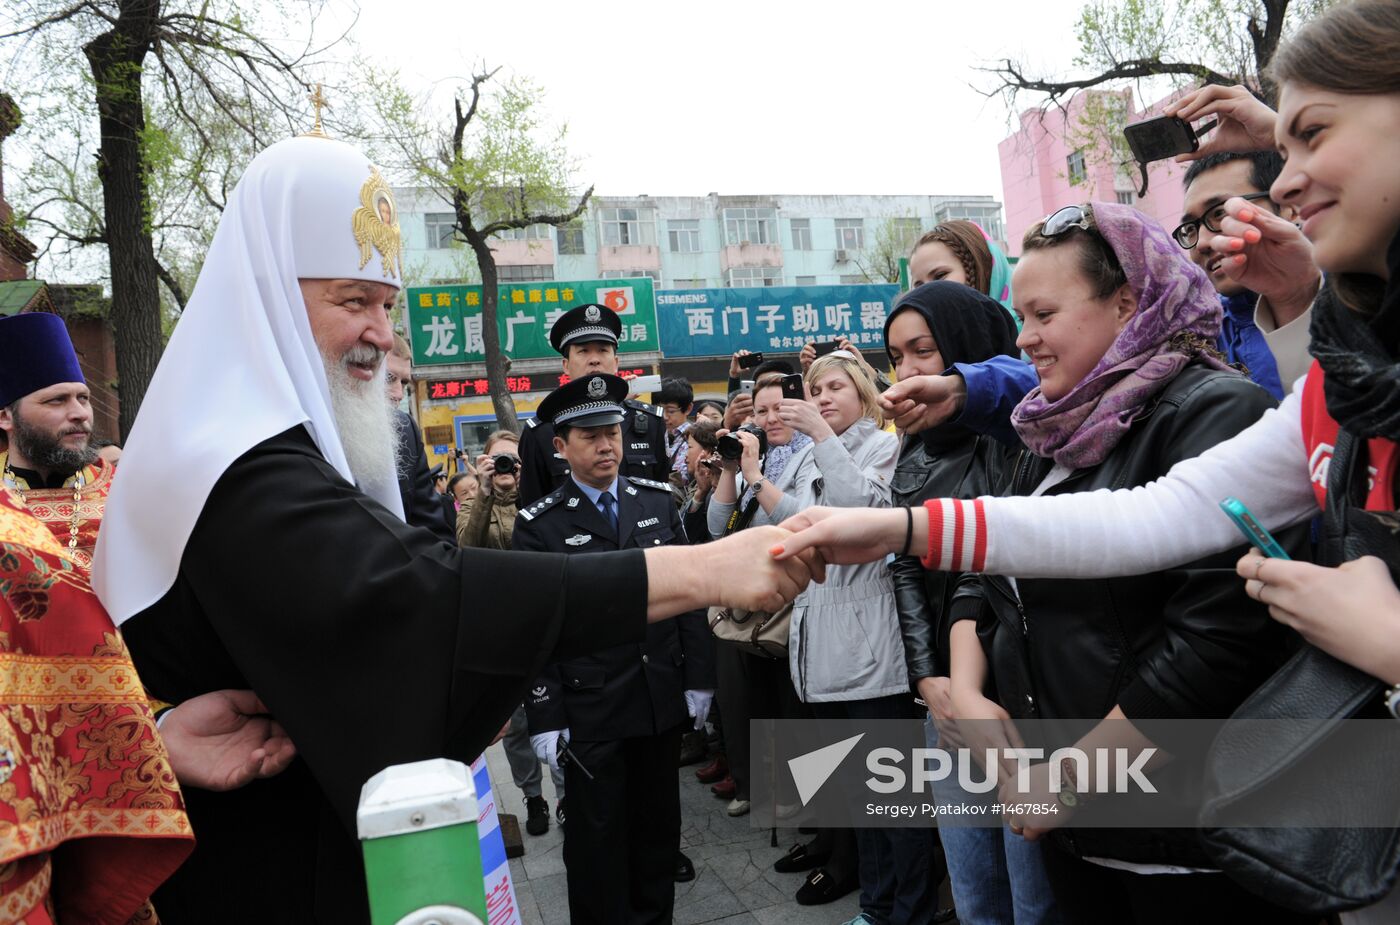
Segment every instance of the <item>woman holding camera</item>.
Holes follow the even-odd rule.
[[[457,538],[460,546],[509,550],[511,546],[511,535],[517,510],[517,491],[520,468],[518,435],[510,431],[502,430],[492,433],[487,439],[484,453],[477,458],[475,467],[482,484],[477,494],[462,503],[457,520]]]
[[[755,423],[747,426],[765,435],[762,451],[755,431],[740,431],[724,441],[728,457],[716,453],[722,465],[707,510],[707,531],[716,538],[741,529],[773,522],[754,498],[750,486],[765,479],[782,483],[791,454],[811,442],[806,436],[792,431],[776,413],[782,398],[780,374],[770,373],[759,377],[752,395]],[[727,811],[736,816],[748,812],[750,799],[749,723],[753,719],[793,718],[804,715],[783,661],[748,653],[728,644],[717,646],[718,699],[728,730],[725,742],[730,776],[714,787],[717,796],[733,796]],[[746,484],[741,488],[735,479],[742,468]],[[728,521],[737,509],[739,515],[732,527]],[[724,509],[717,521],[713,513],[718,506]],[[743,504],[735,504],[742,494]]]
[[[867,719],[917,717],[905,668],[893,586],[888,569],[881,563],[830,568],[825,584],[810,587],[795,600],[789,635],[789,671],[799,696],[818,718]],[[898,454],[898,438],[882,430],[875,387],[865,366],[844,350],[815,359],[803,377],[809,400],[785,398],[778,402],[777,417],[813,442],[795,455],[776,483],[745,462],[745,473],[762,511],[775,522],[818,504],[840,507],[887,507],[890,502],[890,486]],[[937,907],[930,872],[933,848],[931,831],[907,829],[857,829],[854,840],[829,831],[807,846],[797,846],[784,861],[791,865],[821,862],[797,896],[804,905],[831,900],[859,883],[863,916],[870,921],[926,921]],[[723,526],[734,508],[728,494],[718,494],[711,508],[712,533]],[[749,435],[737,435],[748,449]],[[850,848],[859,843],[858,860]]]

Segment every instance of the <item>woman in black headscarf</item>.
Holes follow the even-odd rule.
[[[959,375],[956,365],[978,363],[998,355],[1017,356],[1015,323],[1000,303],[959,282],[935,281],[918,286],[898,301],[884,328],[889,357],[900,380],[919,375]],[[1038,846],[993,828],[943,826],[940,833],[958,911],[967,921],[1053,921],[1053,903]],[[892,567],[909,680],[929,710],[929,745],[953,749],[963,744],[952,716],[949,695],[949,607],[959,574],[925,570],[915,555],[897,558]],[[915,507],[930,499],[943,497],[970,498],[997,493],[1001,477],[1016,449],[962,427],[956,419],[905,438],[892,486],[893,506]],[[940,795],[940,801],[975,802],[957,792]],[[955,787],[955,774],[946,785]]]

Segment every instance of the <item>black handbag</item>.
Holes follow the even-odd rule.
[[[1327,818],[1328,802],[1359,793],[1390,794],[1400,783],[1392,736],[1360,743],[1348,736],[1346,762],[1327,749],[1342,723],[1327,721],[1389,716],[1381,704],[1383,682],[1307,644],[1237,709],[1217,736],[1206,758],[1203,805],[1199,818],[1199,836],[1210,859],[1249,891],[1296,911],[1321,915],[1368,906],[1384,898],[1395,886],[1400,865],[1400,819],[1393,818],[1394,802],[1377,809],[1379,822],[1391,822],[1391,828],[1265,827],[1232,825],[1230,820],[1259,815],[1269,806],[1296,805],[1297,800],[1316,801],[1317,819]],[[1338,437],[1329,468],[1322,548],[1324,563],[1333,566],[1367,555],[1379,555],[1395,576],[1400,559],[1400,541],[1385,517],[1361,510],[1366,482],[1364,443],[1343,430]],[[1268,724],[1268,735],[1259,735],[1251,720],[1314,720],[1310,722]],[[1330,786],[1315,786],[1324,775]]]

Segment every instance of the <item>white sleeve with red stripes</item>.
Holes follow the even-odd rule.
[[[1198,457],[1180,462],[1166,475],[1142,487],[1035,497],[988,497],[967,501],[942,499],[926,502],[930,520],[929,547],[924,563],[928,569],[978,571],[1027,578],[1090,578],[1141,574],[1169,568],[1239,545],[1244,540],[1218,503],[1230,495],[1242,501],[1269,530],[1301,523],[1318,513],[1301,427],[1301,380],[1278,408],[1267,411],[1257,423]]]

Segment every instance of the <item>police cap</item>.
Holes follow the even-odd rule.
[[[603,342],[617,346],[621,332],[621,322],[616,312],[604,306],[590,303],[578,306],[566,312],[556,320],[550,331],[550,345],[562,355],[567,355],[567,347],[572,343]]]
[[[627,414],[623,405],[629,390],[627,382],[620,377],[606,374],[591,374],[573,380],[550,393],[541,403],[536,416],[557,426],[592,427],[621,423]]]

